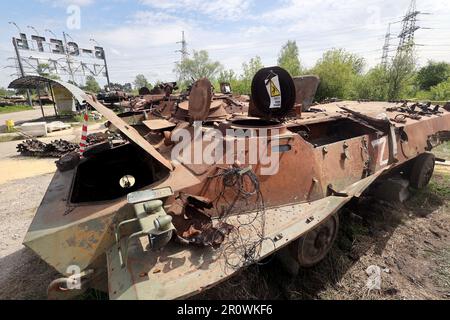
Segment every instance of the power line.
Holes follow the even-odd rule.
[[[189,54],[187,48],[187,42],[185,38],[185,33],[186,32],[182,31],[182,39],[179,43],[178,41],[177,44],[181,44],[181,50],[180,50],[175,51],[181,53],[181,61],[185,60]]]
[[[415,32],[421,28],[415,24],[417,24],[417,16],[422,13],[416,10],[416,0],[411,0],[411,2],[408,11],[403,20],[402,29],[398,37],[399,38],[399,42],[396,56],[402,56],[406,54],[410,54],[414,48],[414,40]]]
[[[382,66],[386,68],[388,63],[389,50],[391,37],[391,23],[389,23],[388,26],[387,32],[385,36],[385,42],[383,48],[383,52],[381,60],[382,62],[381,61]]]

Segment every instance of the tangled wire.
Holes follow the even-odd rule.
[[[260,190],[260,183],[258,178],[251,168],[240,168],[236,166],[222,170],[211,178],[216,178],[217,188],[219,191],[218,195],[214,201],[215,207],[219,214],[219,224],[230,224],[235,226],[233,230],[230,234],[227,241],[221,248],[221,254],[224,258],[228,267],[235,269],[259,262],[262,244],[266,240],[273,240],[265,237],[265,209],[263,196]],[[233,215],[238,204],[244,206],[240,208],[241,215]],[[226,199],[230,197],[233,199]]]

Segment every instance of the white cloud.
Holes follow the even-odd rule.
[[[151,0],[141,0],[142,3],[153,8],[166,10],[172,12],[176,12],[180,13],[184,11],[187,12],[203,14],[218,20],[237,20],[246,15],[250,6],[253,1],[251,0],[175,0],[171,1]]]
[[[38,0],[41,2],[45,3],[49,3],[53,6],[58,7],[65,7],[71,5],[76,5],[82,7],[91,5],[95,3],[95,0]]]
[[[151,11],[139,11],[134,14],[132,22],[136,24],[158,25],[162,23],[167,23],[172,22],[178,20],[176,16],[169,14],[161,12]]]
[[[82,29],[83,34],[73,35],[80,44],[89,43],[89,39],[93,37],[106,49],[112,82],[131,82],[137,73],[144,73],[151,81],[162,80],[175,80],[173,72],[174,62],[180,60],[180,53],[176,53],[180,48],[181,31],[185,30],[189,50],[207,49],[213,60],[218,60],[227,68],[231,68],[240,74],[242,63],[257,55],[261,57],[266,66],[275,64],[281,46],[288,40],[296,40],[299,46],[302,63],[307,67],[312,67],[325,50],[335,47],[344,48],[365,57],[370,67],[380,62],[385,31],[389,22],[397,21],[406,11],[410,0],[389,1],[385,0],[283,0],[274,2],[268,7],[259,1],[249,0],[238,1],[234,0],[177,0],[173,1],[141,0],[144,6],[136,6],[135,11],[119,22],[115,21],[110,25],[100,25],[93,29]],[[450,28],[448,0],[422,0],[417,2],[417,9],[434,15],[421,16],[419,26],[436,28],[432,30],[419,30],[416,35],[416,43],[428,45],[418,48],[421,65],[429,59],[450,61],[448,53],[450,46]],[[392,29],[392,48],[395,49],[396,37],[400,30],[400,24],[393,24]],[[10,40],[8,39],[4,49],[10,49]],[[108,2],[113,6],[113,10],[121,10],[112,2]],[[8,76],[3,72],[1,81]],[[90,3],[95,0],[81,0]]]

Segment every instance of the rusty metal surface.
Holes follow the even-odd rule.
[[[118,223],[133,216],[124,196],[103,202],[71,203],[71,191],[74,185],[77,169],[57,172],[23,242],[62,274],[70,264],[76,264],[83,268],[108,268],[110,299],[168,299],[188,297],[221,282],[235,273],[242,267],[260,260],[288,244],[324,221],[354,197],[359,195],[377,178],[434,147],[450,128],[450,113],[443,108],[419,106],[420,118],[408,116],[400,121],[392,121],[411,107],[403,103],[359,102],[344,101],[315,106],[298,117],[272,122],[229,114],[217,126],[223,133],[228,129],[244,129],[257,133],[251,138],[226,137],[227,141],[235,144],[263,138],[262,129],[267,129],[271,133],[278,129],[279,146],[272,138],[259,147],[270,154],[279,153],[279,169],[274,175],[262,176],[263,164],[251,165],[247,153],[244,160],[232,166],[200,164],[193,165],[172,163],[168,160],[174,144],[166,143],[172,133],[183,128],[193,131],[191,124],[178,118],[155,118],[145,123],[153,130],[165,130],[156,134],[154,147],[135,129],[89,95],[84,95],[83,99],[103,115],[130,140],[132,146],[143,150],[169,171],[144,186],[142,190],[170,187],[175,194],[164,201],[164,207],[173,218],[179,242],[171,242],[159,252],[148,250],[148,238],[134,239],[130,245],[126,269],[121,268],[113,230]],[[239,109],[243,106],[228,98],[214,100],[211,107],[211,93],[206,84],[195,91],[188,103],[181,103],[177,111],[187,120],[206,120],[210,115],[223,115],[223,100]],[[155,162],[148,161],[148,171],[155,171]],[[149,133],[140,114],[139,124]],[[136,231],[131,229],[123,231],[125,236]],[[172,119],[177,127],[172,131]],[[107,263],[103,259],[106,251]]]
[[[64,275],[68,267],[75,264],[80,266],[82,270],[102,259],[104,252],[114,244],[114,236],[113,232],[115,223],[129,217],[132,209],[127,205],[126,197],[122,197],[113,201],[81,204],[74,204],[69,201],[74,177],[76,170],[62,172],[57,171],[28,230],[23,243],[59,272]],[[170,187],[176,192],[199,184],[200,180],[193,175],[183,166],[176,166],[173,171],[174,175],[161,182],[149,186],[145,189],[150,189],[154,187]],[[99,265],[98,268],[104,268],[106,265]]]
[[[138,145],[147,152],[159,162],[163,165],[170,170],[174,170],[169,160],[165,158],[149,143],[132,127],[128,125],[121,119],[111,110],[107,108],[97,101],[90,96],[85,94],[84,97],[85,101],[99,112],[124,134],[134,143]]]
[[[293,77],[294,82],[296,91],[296,103],[302,105],[302,110],[307,111],[312,104],[320,82],[320,78],[316,76],[310,75],[309,76]]]
[[[143,121],[143,124],[147,126],[150,130],[155,130],[172,129],[176,127],[176,124],[167,120],[161,119],[157,119],[153,120],[149,120]]]
[[[210,111],[212,96],[212,90],[210,81],[205,78],[197,81],[192,87],[191,92],[189,96],[189,114],[194,121],[201,121],[206,119]]]
[[[266,211],[266,227],[265,234],[268,239],[275,239],[278,232],[283,234],[283,240],[289,242],[302,234],[327,217],[335,212],[353,196],[358,195],[382,173],[394,167],[403,161],[399,155],[399,163],[389,162],[389,150],[382,146],[387,144],[387,135],[380,134],[375,128],[371,132],[361,133],[349,138],[342,138],[335,142],[323,144],[328,150],[310,144],[296,135],[286,139],[283,143],[291,144],[291,151],[281,156],[280,172],[274,176],[261,178],[261,192],[266,200],[267,207],[275,208]],[[125,299],[165,299],[182,298],[196,293],[225,279],[236,271],[239,267],[229,268],[227,260],[221,256],[222,251],[191,249],[187,250],[174,244],[170,245],[159,257],[145,250],[145,243],[136,243],[132,250],[134,255],[133,261],[126,271],[117,269],[113,250],[108,252],[108,263],[110,275],[109,285],[112,298]],[[445,118],[439,117],[420,122],[422,129],[420,135],[423,139],[428,133],[449,127],[443,123],[448,122],[449,114]],[[261,244],[261,258],[279,248],[273,241]],[[199,193],[202,197],[213,198],[216,191],[211,187],[215,183],[211,183]],[[417,152],[421,153],[426,146],[426,141],[423,141]],[[329,196],[329,190],[340,192],[340,196]],[[280,187],[291,192],[273,193]],[[238,211],[246,211],[239,204]],[[304,158],[311,153],[312,159]],[[296,184],[291,186],[285,184],[292,182]],[[281,205],[292,202],[291,206]],[[302,216],[298,211],[306,213]],[[304,201],[317,200],[309,203]],[[222,246],[227,246],[226,240]],[[291,229],[292,224],[297,227]]]
[[[212,286],[225,280],[237,272],[239,268],[231,267],[227,264],[221,250],[193,248],[187,250],[182,246],[175,244],[171,244],[158,253],[146,250],[146,238],[133,243],[130,249],[130,263],[124,270],[120,267],[116,247],[112,247],[107,253],[109,281],[109,293],[111,299],[142,299],[146,300],[153,299],[163,300],[170,299],[182,299],[204,291]],[[260,258],[262,259],[274,251],[283,247],[300,236],[308,230],[318,225],[348,202],[356,192],[362,192],[378,175],[374,175],[348,188],[349,197],[329,197],[314,202],[280,207],[271,209],[266,211],[266,232],[267,240],[262,242]],[[243,217],[235,216],[235,225],[238,219]]]

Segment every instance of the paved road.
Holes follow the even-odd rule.
[[[21,123],[38,119],[42,118],[42,113],[40,107],[34,107],[34,110],[30,110],[10,113],[2,114],[0,114],[0,131],[5,125],[5,121],[8,120],[14,120],[16,125]],[[47,116],[54,116],[54,110],[53,106],[44,106],[44,114]]]

